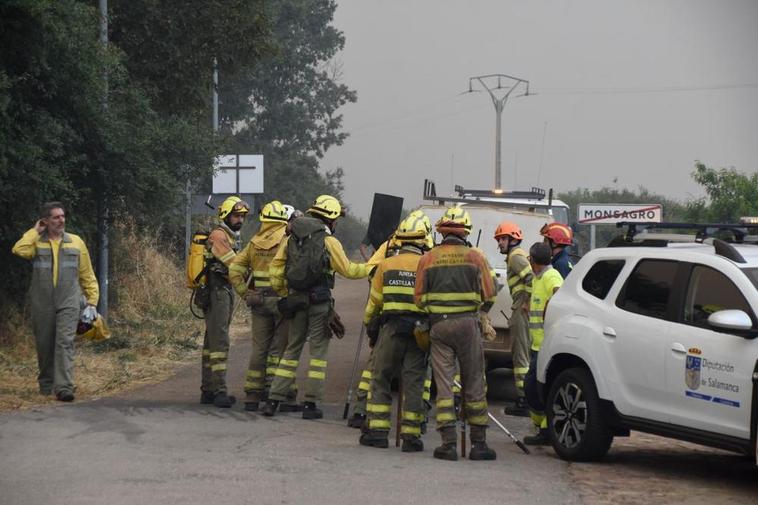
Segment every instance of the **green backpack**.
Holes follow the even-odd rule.
[[[326,231],[324,223],[315,218],[307,217],[301,217],[292,221],[290,234],[287,247],[287,260],[285,268],[285,275],[289,288],[298,291],[307,291],[318,285],[326,285],[328,281],[328,273],[330,261],[325,244]]]

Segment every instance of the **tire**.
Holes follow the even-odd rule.
[[[609,449],[613,440],[613,433],[604,421],[602,405],[593,378],[586,368],[571,368],[560,373],[552,383],[547,397],[546,410],[549,437],[555,451],[561,459],[572,461],[594,461],[603,457]]]

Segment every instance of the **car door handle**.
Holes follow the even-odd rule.
[[[673,343],[671,347],[671,350],[679,354],[686,354],[687,350],[682,344],[678,343]]]
[[[617,335],[614,329],[610,327],[604,327],[603,330],[603,335],[610,337],[615,338]]]

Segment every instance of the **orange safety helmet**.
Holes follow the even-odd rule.
[[[555,222],[546,224],[540,229],[540,234],[553,242],[554,244],[559,245],[569,246],[573,244],[573,232],[569,226]]]
[[[503,237],[508,236],[514,239],[519,241],[523,239],[522,230],[514,223],[506,221],[500,223],[495,231],[494,238],[496,241]]]

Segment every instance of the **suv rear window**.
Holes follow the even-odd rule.
[[[669,300],[677,270],[678,262],[674,261],[649,259],[640,261],[629,277],[616,302],[617,306],[621,309],[647,316],[662,319],[666,319]]]
[[[602,260],[594,264],[587,273],[582,281],[582,288],[588,293],[600,299],[604,299],[607,295],[617,278],[625,263],[625,260]]]

